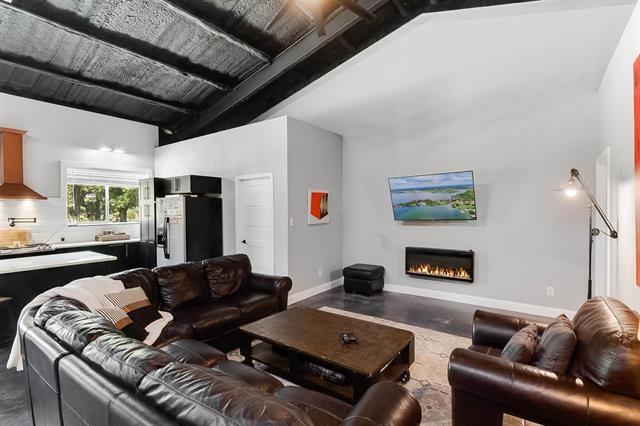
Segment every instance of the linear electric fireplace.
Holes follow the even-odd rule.
[[[450,280],[460,281],[470,283],[474,282],[474,252],[470,250],[466,251],[442,249],[411,247],[405,248],[405,270],[406,274],[417,277],[424,278]]]

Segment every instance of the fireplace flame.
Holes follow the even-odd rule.
[[[461,279],[470,281],[471,279],[470,273],[465,269],[461,267],[460,268],[456,268],[433,266],[429,264],[420,264],[416,265],[411,265],[409,268],[408,273],[412,273],[426,275],[442,277],[449,278]]]

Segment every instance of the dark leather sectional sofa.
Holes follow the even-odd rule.
[[[578,311],[573,320],[577,343],[567,374],[555,374],[537,367],[500,359],[501,350],[515,333],[533,323],[523,318],[481,311],[477,311],[473,319],[472,346],[467,349],[455,349],[450,357],[448,378],[452,388],[453,426],[501,426],[505,412],[539,424],[550,425],[610,425],[623,426],[640,425],[640,316],[617,299],[596,297],[586,302]],[[547,325],[536,321],[539,333],[543,333]]]
[[[283,310],[287,308],[288,294],[292,287],[291,279],[287,277],[275,277],[252,273],[249,257],[239,254],[172,266],[156,268],[152,270],[141,268],[113,275],[114,279],[121,280],[127,288],[141,286],[152,304],[157,308],[171,313],[174,317],[173,323],[164,330],[162,341],[188,338],[211,344],[222,350],[229,350],[238,347],[238,327]]]
[[[239,424],[296,425],[418,425],[421,419],[420,406],[407,390],[394,383],[383,382],[373,386],[355,406],[307,389],[287,386],[265,372],[227,359],[226,354],[207,343],[233,346],[238,326],[286,308],[291,279],[252,274],[248,257],[237,255],[153,270],[139,269],[115,275],[128,287],[142,287],[152,303],[173,313],[175,320],[153,347],[125,336],[107,321],[70,299],[56,298],[25,316],[19,326],[29,399],[35,425],[151,425],[156,426],[180,424],[207,425]]]

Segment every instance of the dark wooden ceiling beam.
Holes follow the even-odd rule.
[[[198,116],[189,121],[173,135],[182,140],[195,136],[205,126],[215,119],[244,101],[253,94],[266,86],[292,67],[334,40],[362,19],[358,16],[349,11],[344,11],[325,24],[326,36],[319,36],[314,29],[288,49],[274,59],[270,65],[264,67],[245,80],[218,102],[202,111]],[[358,4],[372,13],[390,0],[361,0]]]
[[[409,12],[404,5],[403,6],[402,0],[392,0],[393,3],[396,8],[401,15],[402,16],[406,18],[406,17],[411,16]]]
[[[165,101],[135,93],[111,86],[106,86],[102,83],[98,83],[76,76],[72,76],[50,70],[46,70],[42,68],[3,58],[0,58],[0,63],[34,72],[38,74],[50,77],[55,79],[64,81],[76,85],[80,85],[87,88],[103,90],[148,104],[165,108],[175,111],[188,116],[194,116],[197,112],[191,109],[173,104]]]
[[[232,88],[229,85],[222,83],[200,73],[197,73],[192,70],[187,70],[184,65],[177,66],[170,63],[159,58],[140,53],[121,43],[114,42],[96,34],[89,34],[83,30],[53,20],[32,10],[28,10],[0,0],[0,9],[10,10],[10,11],[27,16],[32,19],[45,23],[67,33],[80,37],[91,40],[136,57],[147,62],[153,62],[169,69],[176,73],[190,77],[201,81],[219,90],[228,91]]]
[[[158,0],[176,13],[184,17],[193,23],[197,25],[245,51],[246,52],[254,56],[264,63],[271,63],[271,57],[264,52],[247,42],[231,34],[227,31],[217,26],[208,20],[201,17],[186,9],[172,0]]]
[[[134,116],[115,111],[92,106],[75,104],[71,102],[67,102],[42,96],[36,93],[31,93],[11,87],[0,85],[0,93],[16,96],[23,98],[31,99],[47,103],[95,113],[128,120],[151,125],[163,129],[168,123],[141,118],[138,116]]]

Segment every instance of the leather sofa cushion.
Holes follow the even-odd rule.
[[[236,361],[224,361],[215,366],[216,369],[223,372],[252,386],[253,387],[272,394],[283,387],[283,384],[273,376],[261,370],[249,366]]]
[[[293,404],[305,412],[313,422],[316,425],[336,426],[342,423],[352,409],[351,405],[347,403],[323,394],[299,387],[291,386],[287,386],[276,392],[275,396],[282,400]]]
[[[531,365],[559,374],[565,374],[571,361],[577,340],[571,321],[564,315],[559,315],[545,330],[538,341]]]
[[[501,358],[515,362],[527,364],[531,361],[535,352],[538,333],[538,328],[535,324],[531,324],[514,334],[504,347],[500,356]]]
[[[48,320],[52,317],[60,313],[76,310],[89,311],[89,309],[82,302],[64,297],[60,296],[56,296],[44,303],[37,311],[33,320],[38,327],[43,328]]]
[[[246,323],[252,322],[278,312],[279,310],[279,300],[276,295],[253,292],[249,292],[245,293],[237,293],[222,300],[221,303],[235,307],[241,311],[242,315],[241,322]]]
[[[574,328],[577,338],[577,343],[571,367],[572,374],[583,379],[588,379],[607,391],[635,398],[640,398],[640,350],[639,329],[640,321],[637,314],[621,302],[612,298],[596,297],[584,303],[573,319]]]
[[[144,268],[138,268],[114,274],[110,276],[112,279],[121,281],[125,288],[130,288],[141,287],[149,300],[155,308],[159,308],[161,303],[156,275],[152,270]]]
[[[174,360],[170,354],[131,338],[114,334],[99,337],[85,347],[80,357],[113,379],[134,392],[144,376],[152,371],[162,368]]]
[[[155,268],[154,271],[156,275],[160,291],[161,305],[165,310],[172,312],[202,303],[208,301],[210,297],[203,266],[199,263],[186,263],[184,264]]]
[[[192,307],[174,313],[174,323],[186,323],[191,324],[193,331],[193,337],[197,340],[208,340],[235,328],[240,325],[241,317],[241,311],[237,308],[220,304],[210,304],[212,303]]]
[[[161,350],[171,355],[176,362],[199,365],[205,367],[212,367],[227,360],[226,354],[211,346],[205,343],[189,339],[179,339],[160,347]]]
[[[211,295],[214,301],[247,289],[249,277],[251,274],[251,264],[248,256],[241,254],[233,255],[204,260],[202,263],[205,268],[207,280]]]
[[[172,416],[180,424],[208,426],[214,424],[306,425],[313,425],[311,419],[301,410],[293,405],[281,400],[270,394],[253,387],[220,371],[187,364],[171,363],[162,369],[149,373],[141,382],[139,391],[148,401],[162,411]]]
[[[61,313],[51,318],[46,322],[45,329],[51,334],[56,337],[59,342],[79,355],[87,345],[102,335],[110,334],[123,335],[111,322],[97,314],[91,312],[75,310]]]
[[[177,323],[173,321],[165,327],[162,331],[160,336],[153,345],[158,347],[169,343],[176,340],[185,339],[191,339],[193,336],[193,326],[189,323]]]

